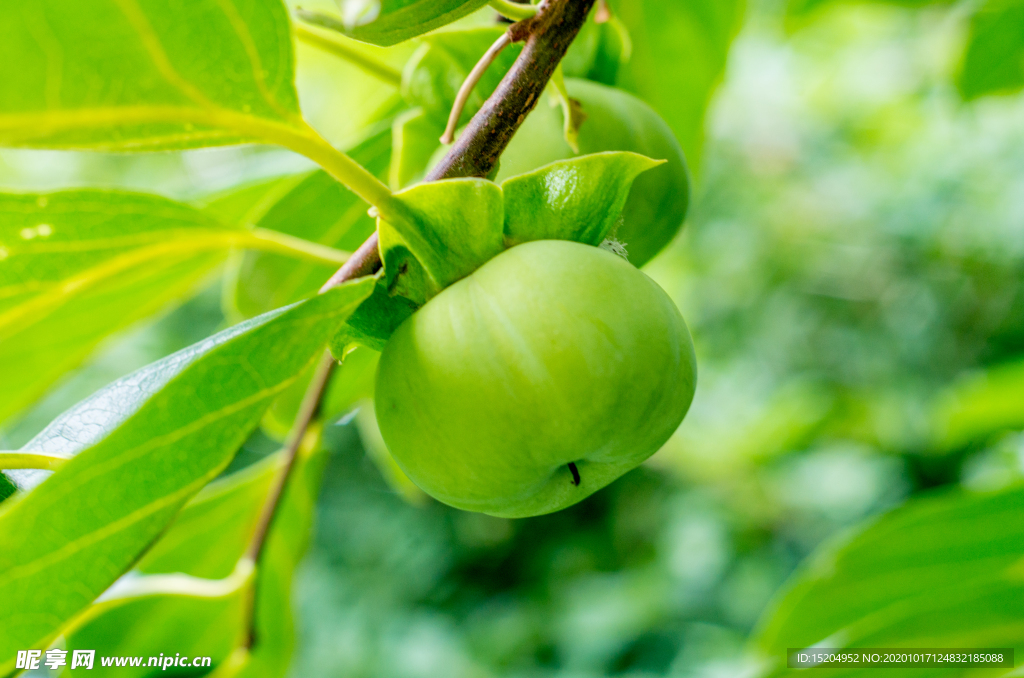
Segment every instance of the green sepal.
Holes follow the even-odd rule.
[[[591,154],[569,160],[552,163],[532,172],[507,179],[502,185],[505,201],[504,235],[508,246],[536,240],[568,240],[599,246],[608,236],[613,236],[634,181],[640,174],[664,163],[636,153],[615,151]]]
[[[462,178],[416,185],[395,195],[404,204],[413,218],[407,222],[391,223],[378,219],[379,244],[388,292],[421,305],[448,286],[471,273],[484,263],[503,251],[504,203],[501,188],[486,179]]]
[[[376,3],[370,3],[377,11],[372,14],[368,11],[350,21],[344,21],[334,17],[316,12],[298,10],[299,17],[306,22],[341,33],[358,40],[382,46],[390,46],[423,34],[467,16],[487,4],[487,0],[381,0]]]
[[[379,279],[372,293],[349,318],[347,322],[331,341],[330,346],[333,355],[340,360],[356,345],[362,346],[378,351],[382,351],[388,340],[401,323],[415,312],[417,305],[408,299],[390,294],[384,281]]]

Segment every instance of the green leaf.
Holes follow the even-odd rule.
[[[300,10],[299,16],[309,23],[340,32],[358,40],[384,46],[390,46],[428,32],[462,18],[487,4],[487,0],[371,0],[358,3],[359,13],[350,17],[347,11],[345,20],[319,13]]]
[[[639,2],[628,0],[611,0],[611,6],[626,26],[633,42],[632,57],[620,76],[619,84],[637,94],[662,115],[674,131],[692,168],[698,169],[702,152],[706,111],[712,95],[723,76],[730,46],[741,25],[745,7],[745,0],[646,0]],[[671,77],[666,77],[666,67],[685,63],[685,68],[673,69]]]
[[[503,250],[503,197],[500,187],[485,179],[467,178],[420,184],[395,195],[414,214],[415,225],[393,224],[380,220],[378,228],[381,252],[389,291],[421,304],[449,285],[466,276]]]
[[[78,190],[47,194],[0,194],[0,373],[5,374],[5,387],[0,393],[0,422],[39,398],[57,378],[83,361],[103,338],[159,311],[191,293],[234,247],[251,247],[305,257],[315,245],[295,239],[225,225],[195,209],[156,196],[103,190]]]
[[[233,575],[220,580],[202,579],[179,573],[153,576],[130,576],[121,580],[105,594],[102,601],[91,605],[63,634],[66,648],[88,648],[96,651],[94,665],[87,675],[150,676],[184,669],[149,665],[150,658],[188,659],[209,657],[211,669],[225,661],[239,642],[245,623],[249,589],[252,583],[252,566],[247,560]],[[103,666],[101,657],[142,657],[141,666]]]
[[[217,667],[229,657],[246,632],[245,594],[254,579],[238,571],[271,486],[282,469],[283,457],[279,452],[258,463],[208,485],[183,509],[174,522],[131,572],[107,592],[64,632],[67,647],[90,647],[105,655],[156,656],[170,647],[186,656],[212,656],[212,667]],[[306,482],[310,473],[318,473],[325,453],[315,444],[305,446],[297,458],[293,477],[315,493],[316,487]],[[309,516],[285,525],[279,518],[271,531],[309,530]],[[105,671],[132,672],[128,675],[151,675],[153,668],[132,669],[119,667]],[[288,515],[288,503],[304,496],[285,494],[280,515]],[[311,440],[319,441],[319,427],[311,429]],[[300,510],[311,508],[309,501],[301,502]],[[266,554],[275,546],[271,535]],[[293,567],[285,575],[291,579]],[[264,571],[271,565],[264,560]]]
[[[410,105],[420,107],[428,118],[443,131],[446,126],[455,98],[464,81],[481,57],[506,30],[500,27],[489,27],[464,30],[439,32],[424,39],[425,44],[413,55],[403,72],[402,95]],[[503,50],[483,75],[475,87],[460,118],[460,125],[468,122],[497,87],[522,50],[522,45],[514,44]]]
[[[786,648],[804,648],[820,642],[823,647],[1016,647],[1021,652],[1024,623],[1019,611],[1024,603],[1024,570],[1020,569],[1024,552],[1024,489],[1019,487],[993,494],[956,493],[915,501],[883,517],[854,535],[820,549],[791,581],[783,596],[763,618],[755,643],[766,655],[784,663]],[[960,675],[961,669],[953,667],[928,675]],[[833,670],[822,675],[837,675],[851,671]]]
[[[936,443],[941,449],[952,450],[962,447],[972,442],[982,442],[996,434],[1009,430],[1024,428],[1024,360],[993,367],[984,372],[968,376],[947,389],[937,397],[933,420],[935,424]]]
[[[293,307],[246,322],[122,379],[65,413],[25,447],[49,454],[78,454],[32,492],[9,501],[0,517],[0,596],[7,602],[0,612],[0,664],[13,658],[17,650],[39,645],[120,576],[174,517],[183,504],[222,470],[274,400],[315,360],[346,318],[372,292],[373,278],[347,284]]]
[[[7,2],[0,5],[0,77],[5,95],[0,100],[0,145],[36,148],[71,148],[128,151],[180,149],[260,141],[278,135],[310,132],[301,118],[293,82],[292,38],[287,14],[281,0],[197,0],[170,4],[162,0],[35,0],[29,3]]]
[[[365,203],[325,172],[319,170],[303,176],[284,178],[260,191],[258,187],[246,191],[253,200],[251,208],[241,214],[242,223],[250,223],[261,228],[347,251],[354,251],[374,230],[376,222],[368,215]],[[302,260],[267,252],[249,251],[235,258],[230,269],[226,305],[242,318],[255,316],[315,294],[339,266],[318,261]],[[386,175],[391,153],[391,129],[385,125],[369,135],[366,140],[351,150],[351,157],[376,175]],[[223,214],[231,197],[223,196],[209,207]]]
[[[390,169],[389,182],[393,190],[399,190],[422,179],[434,154],[440,146],[440,138],[444,131],[444,126],[440,125],[418,107],[396,118],[393,129],[393,149]]]
[[[4,376],[4,387],[0,392],[0,422],[36,400],[57,378],[80,363],[104,337],[157,312],[185,296],[222,261],[227,250],[248,238],[245,231],[226,227],[194,209],[153,196],[91,190],[46,194],[0,195],[0,371]]]
[[[241,576],[240,566],[271,485],[283,467],[280,453],[209,485],[186,506],[168,530],[135,568],[145,575],[130,574],[105,593],[102,601],[93,605],[64,633],[67,647],[91,647],[110,655],[156,656],[170,648],[190,656],[212,656],[214,668],[227,660],[248,629],[243,595],[255,579]],[[294,634],[290,619],[290,593],[295,567],[304,552],[327,454],[320,442],[320,425],[313,425],[300,449],[288,488],[282,498],[255,580],[259,589],[256,600],[257,650],[247,658],[244,675],[282,676],[288,663]],[[128,675],[152,675],[153,669],[146,667]],[[132,669],[116,668],[121,673]]]
[[[283,455],[279,452],[232,474],[213,481],[190,500],[159,539],[135,565],[135,570],[143,574],[180,573],[204,579],[221,579],[230,576],[238,561],[245,553],[272,484],[283,467]]]
[[[192,203],[222,223],[240,225],[256,224],[284,196],[311,173],[304,172],[266,179],[233,187],[224,191],[203,197]]]
[[[987,94],[1017,91],[1024,85],[1024,0],[990,0],[972,17],[968,42],[958,78],[959,89],[966,99],[974,99]]]
[[[505,239],[508,246],[536,240],[558,239],[598,245],[610,234],[619,222],[634,181],[640,174],[663,163],[632,152],[604,152],[553,163],[533,172],[508,179],[501,185],[505,198]]]

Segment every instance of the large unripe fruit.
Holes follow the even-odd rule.
[[[668,162],[640,175],[634,184],[624,210],[622,223],[613,236],[627,245],[630,262],[640,267],[664,248],[682,228],[689,203],[689,176],[683,152],[668,125],[648,104],[626,92],[589,81],[568,79],[566,83],[570,96],[580,101],[587,116],[579,131],[579,149],[581,154],[609,151],[630,151]],[[498,180],[528,172],[555,161],[573,158],[575,154],[564,139],[562,112],[542,101],[529,116],[502,156]]]
[[[657,451],[681,423],[694,394],[696,367],[690,334],[673,302],[650,278],[622,259],[599,248],[565,241],[537,241],[513,247],[439,294],[398,328],[381,355],[376,387],[376,410],[381,432],[398,464],[415,483],[438,500],[459,508],[510,517],[537,515],[568,507],[611,482]],[[573,462],[580,478],[577,485],[569,462]]]

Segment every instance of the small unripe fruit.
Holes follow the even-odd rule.
[[[696,367],[690,334],[673,302],[650,278],[622,259],[599,248],[565,241],[537,241],[516,246],[492,259],[468,277],[444,290],[398,328],[381,355],[376,387],[376,410],[381,432],[398,464],[417,485],[439,500],[459,508],[508,517],[522,517],[556,511],[581,500],[641,463],[661,447],[682,421],[694,394]]]
[[[569,79],[565,82],[570,96],[579,100],[587,117],[579,131],[579,152],[585,154],[607,151],[630,151],[668,162],[642,174],[636,179],[622,215],[622,223],[611,236],[625,244],[631,264],[642,266],[668,245],[681,229],[688,209],[690,192],[688,168],[681,148],[667,123],[645,102],[626,92],[589,81]],[[573,158],[575,154],[564,139],[562,112],[541,102],[529,116],[502,156],[498,180],[534,170],[552,162]]]

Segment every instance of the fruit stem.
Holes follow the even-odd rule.
[[[574,485],[578,487],[580,485],[581,479],[578,469],[574,462],[569,462],[568,467],[572,475]]]
[[[440,140],[443,145],[452,144],[459,119],[473,90],[488,68],[502,51],[512,42],[508,31],[495,41],[474,67],[461,86],[453,105],[446,128]]]
[[[497,164],[501,154],[539,100],[553,73],[581,28],[596,0],[548,0],[538,8],[537,14],[510,27],[509,34],[513,42],[526,41],[525,47],[495,91],[473,118],[463,133],[440,162],[427,174],[426,181],[463,177],[488,177]],[[324,291],[359,276],[375,272],[382,266],[375,232],[332,277],[323,287]]]

